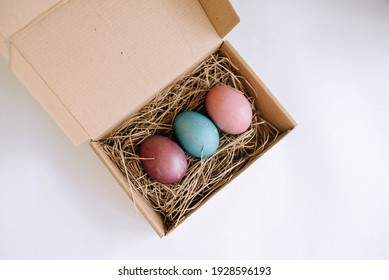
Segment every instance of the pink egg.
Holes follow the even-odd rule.
[[[250,126],[252,119],[252,109],[249,102],[242,92],[225,85],[219,85],[212,88],[207,94],[205,104],[208,115],[219,129],[230,134],[240,134],[247,130]]]
[[[187,162],[187,157],[179,145],[167,137],[157,135],[153,135],[145,139],[140,146],[140,150],[141,164],[148,175],[152,178],[161,183],[171,184],[180,181],[184,176],[187,170],[188,163]]]

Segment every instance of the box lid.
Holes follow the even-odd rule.
[[[60,3],[13,35],[10,40],[11,56],[11,67],[15,73],[75,144],[81,143],[89,139],[98,139],[129,115],[135,112],[163,88],[191,67],[199,62],[222,43],[222,38],[239,20],[228,0],[165,0],[154,1],[122,0],[108,1],[68,0]]]

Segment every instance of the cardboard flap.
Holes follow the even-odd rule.
[[[235,26],[239,23],[240,20],[238,16],[232,6],[228,0],[199,0],[202,6],[220,37],[222,38],[228,34],[233,28]]]
[[[40,102],[74,143],[78,144],[89,139],[98,139],[128,116],[136,111],[162,89],[191,67],[199,62],[220,45],[222,41],[209,19],[203,8],[197,0],[169,0],[151,1],[123,0],[107,1],[69,0],[33,22],[12,37],[11,42],[13,51],[18,54],[18,59],[13,61],[11,56],[11,66],[20,79]],[[31,79],[32,71],[18,71],[27,68],[35,72],[35,77]],[[46,89],[38,94],[32,91]],[[18,63],[25,64],[22,68]]]
[[[0,54],[7,58],[8,58],[8,53],[7,42],[10,37],[18,31],[25,27],[32,21],[44,13],[57,4],[63,0],[33,0],[33,4],[31,0],[0,0]]]

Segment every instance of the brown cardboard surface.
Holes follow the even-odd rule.
[[[88,135],[72,116],[62,102],[47,84],[37,73],[34,69],[25,59],[19,51],[13,46],[11,46],[12,61],[11,68],[12,70],[22,83],[28,88],[30,92],[46,110],[52,119],[58,123],[61,123],[62,128],[66,135],[71,139],[88,139]]]
[[[62,116],[54,117],[63,130],[69,135],[74,143],[80,143],[88,139],[97,139],[130,114],[136,111],[156,93],[193,65],[201,60],[221,43],[221,40],[200,4],[197,0],[132,1],[120,0],[114,2],[101,0],[97,1],[78,0],[67,2],[30,25],[12,37],[11,43],[22,55],[28,64],[32,65],[37,74],[65,108],[58,109],[62,112],[68,111],[67,119],[76,119],[74,129],[62,124]],[[79,138],[72,130],[85,131],[88,136]],[[19,78],[30,88],[24,73],[18,73]],[[56,108],[50,114],[56,115]],[[17,63],[11,60],[11,64]]]
[[[7,59],[8,57],[8,49],[5,37],[0,34],[0,55],[1,55]]]
[[[58,3],[63,0],[34,0],[33,2],[30,0],[0,0],[0,52],[4,57],[8,58],[7,44],[7,40],[15,33],[23,28],[36,18],[45,12]]]
[[[230,32],[233,28],[233,27],[239,23],[239,18],[232,6],[228,1],[222,0],[199,0],[199,1],[209,18],[220,37],[222,38]]]

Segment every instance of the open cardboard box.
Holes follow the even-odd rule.
[[[89,141],[92,148],[160,237],[168,233],[164,226],[161,216],[156,212],[135,192],[131,190],[125,177],[102,150],[96,141],[107,135],[126,118],[138,110],[165,87],[196,66],[210,54],[221,48],[239,70],[238,74],[244,77],[251,86],[246,86],[248,93],[255,98],[257,107],[264,118],[280,131],[278,141],[294,128],[295,124],[293,120],[229,43],[221,39],[240,21],[228,0],[170,0],[154,1],[118,0],[112,1],[60,0],[40,0],[33,3],[27,1],[0,0],[0,13],[1,53],[9,59],[12,70],[73,142],[77,145]],[[213,192],[202,202],[203,204],[217,192]]]

